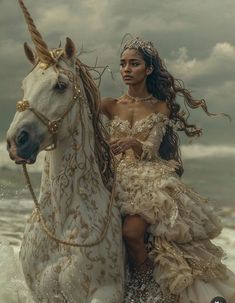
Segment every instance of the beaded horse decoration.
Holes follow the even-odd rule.
[[[36,54],[26,43],[24,47],[26,56],[33,65],[33,69],[23,81],[24,98],[17,103],[17,111],[7,133],[8,149],[11,158],[17,163],[34,163],[40,150],[47,149],[42,177],[39,202],[34,195],[35,209],[27,222],[20,251],[20,259],[25,279],[35,302],[122,303],[123,295],[123,259],[120,214],[114,202],[114,189],[115,179],[112,170],[114,162],[104,139],[98,111],[99,93],[87,69],[76,56],[76,49],[71,39],[67,38],[65,48],[49,50],[42,38],[22,0],[18,0],[22,9],[36,50]]]

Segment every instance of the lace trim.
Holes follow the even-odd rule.
[[[191,255],[177,246],[173,242],[169,242],[158,237],[155,240],[155,244],[153,249],[150,254],[155,257],[156,269],[161,271],[161,276],[156,270],[155,277],[156,281],[161,285],[161,289],[165,292],[165,291],[169,291],[173,294],[177,294],[179,293],[192,284],[195,278],[199,278],[206,282],[208,282],[214,279],[226,280],[228,278],[227,273],[227,269],[225,265],[221,263],[220,256],[211,256],[209,260],[209,258],[204,259],[199,257],[195,255]],[[191,247],[193,244],[195,249],[201,245],[198,243],[190,243]],[[214,247],[214,250],[218,250],[218,248]]]
[[[119,116],[115,115],[113,120],[109,120],[109,131],[111,136],[115,136],[119,133],[125,132],[129,135],[137,134],[142,132],[145,129],[151,130],[156,122],[167,121],[168,124],[169,118],[164,114],[159,112],[157,113],[152,113],[141,119],[134,122],[132,126],[128,120],[124,120],[119,117]]]
[[[152,143],[148,142],[144,142],[140,140],[137,139],[137,141],[139,141],[142,145],[142,152],[140,158],[142,160],[152,160],[153,158],[153,149],[154,147]]]

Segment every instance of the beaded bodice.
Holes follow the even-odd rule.
[[[119,116],[115,116],[114,119],[109,122],[109,129],[111,140],[120,138],[128,136],[132,136],[138,140],[143,144],[143,154],[141,158],[146,158],[149,160],[153,159],[158,156],[158,151],[164,135],[166,129],[166,125],[169,121],[168,117],[164,114],[159,112],[157,113],[152,113],[143,118],[139,120],[135,121],[133,125],[127,120],[122,120]],[[132,149],[128,149],[125,154],[128,158],[132,160],[136,160],[135,156]]]

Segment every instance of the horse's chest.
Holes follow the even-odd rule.
[[[30,266],[32,265],[37,266],[37,264],[42,264],[48,260],[49,260],[51,254],[53,250],[53,248],[51,245],[51,241],[48,241],[48,237],[45,234],[41,227],[39,222],[35,221],[37,222],[32,222],[27,224],[22,242],[20,253],[20,257],[22,262],[29,263],[29,267]]]

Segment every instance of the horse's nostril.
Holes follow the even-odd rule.
[[[17,137],[16,138],[16,144],[17,146],[21,146],[28,142],[29,138],[29,134],[25,131],[21,131]]]

